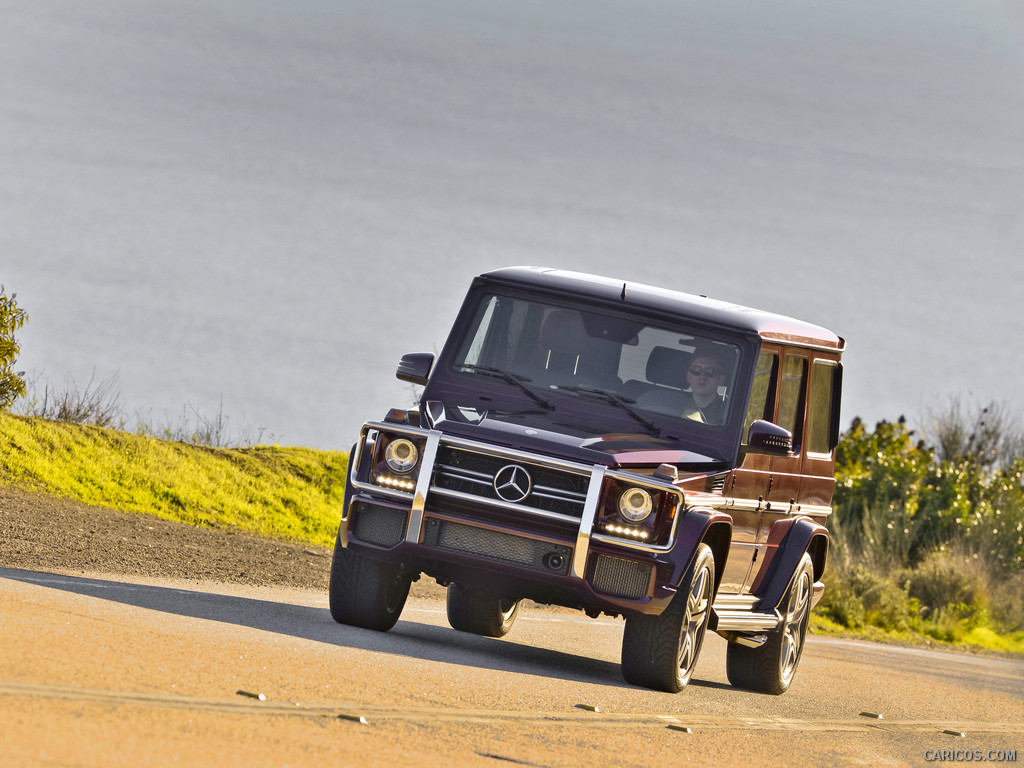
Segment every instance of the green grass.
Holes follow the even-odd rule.
[[[811,618],[809,630],[812,634],[878,642],[884,643],[940,649],[951,649],[973,652],[990,652],[1019,655],[1024,654],[1024,632],[1014,632],[1001,635],[989,627],[977,627],[966,631],[954,641],[946,641],[924,632],[907,629],[887,629],[871,625],[854,628],[847,627],[835,622],[819,613],[814,613]]]
[[[333,542],[342,509],[348,453],[296,447],[263,446],[233,449],[215,449],[123,432],[109,428],[73,424],[0,412],[0,482],[127,512],[139,512],[200,526],[231,527],[265,537],[328,546]]]

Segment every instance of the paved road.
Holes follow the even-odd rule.
[[[418,586],[395,630],[382,634],[335,625],[326,610],[326,594],[181,581],[129,582],[0,569],[0,766],[231,765],[439,765],[620,766],[738,764],[856,766],[934,765],[931,756],[999,758],[999,752],[1016,752],[1016,762],[1024,762],[1024,662],[812,638],[792,690],[779,698],[752,694],[728,687],[724,672],[724,641],[710,635],[691,685],[678,696],[632,688],[622,682],[617,663],[623,623],[560,610],[525,606],[512,633],[502,641],[466,635],[449,629],[438,590]]]

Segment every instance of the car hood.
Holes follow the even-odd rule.
[[[632,468],[655,467],[663,462],[703,472],[725,467],[726,461],[705,454],[675,440],[669,440],[644,432],[620,432],[595,435],[592,428],[585,430],[569,421],[562,423],[554,415],[532,411],[516,413],[470,411],[459,408],[456,413],[448,412],[438,403],[428,403],[425,409],[432,426],[446,434],[524,451],[591,464],[602,464],[614,468]]]

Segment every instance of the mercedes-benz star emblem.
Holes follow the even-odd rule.
[[[500,498],[511,503],[517,503],[522,501],[529,495],[532,485],[532,481],[528,471],[519,465],[511,464],[503,467],[495,474],[493,482],[494,489]]]

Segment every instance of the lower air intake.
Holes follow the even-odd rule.
[[[518,565],[553,574],[565,574],[568,570],[571,552],[569,547],[487,529],[441,520],[427,519],[423,540],[424,546],[447,551],[477,556],[485,559]]]
[[[588,580],[595,591],[608,595],[629,599],[639,599],[647,595],[651,577],[652,566],[641,562],[603,555],[598,555],[591,570]]]
[[[392,546],[403,540],[405,534],[406,516],[404,510],[364,503],[357,503],[353,510],[353,524],[349,532],[358,540],[382,546]]]

